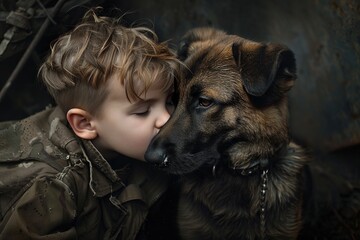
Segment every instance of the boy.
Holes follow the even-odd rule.
[[[174,80],[178,75],[179,62],[165,44],[158,42],[155,33],[144,27],[127,28],[120,26],[116,20],[110,18],[97,16],[91,9],[75,29],[59,38],[52,46],[51,53],[39,70],[39,74],[58,106],[44,111],[18,122],[2,123],[0,129],[0,239],[133,239],[140,238],[140,232],[149,210],[164,192],[167,186],[166,179],[158,172],[143,162],[146,149],[151,140],[168,120],[173,107],[171,100]]]

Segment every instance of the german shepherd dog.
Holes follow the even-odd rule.
[[[248,40],[235,35],[228,35],[223,31],[211,28],[197,28],[188,32],[184,37],[178,54],[188,68],[184,70],[184,76],[178,87],[179,91],[176,110],[168,122],[153,140],[145,155],[146,160],[162,167],[166,172],[181,176],[181,186],[176,215],[179,239],[222,239],[296,239],[301,228],[302,220],[302,173],[307,160],[301,148],[289,140],[288,125],[287,92],[291,89],[296,78],[296,66],[293,52],[283,45],[272,43],[261,43]]]

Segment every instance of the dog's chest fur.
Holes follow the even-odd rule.
[[[231,169],[218,169],[214,177],[211,172],[198,172],[188,175],[183,178],[177,218],[181,239],[260,239],[264,238],[261,228],[261,217],[265,217],[265,233],[268,238],[279,239],[283,236],[287,236],[286,239],[296,239],[300,230],[301,212],[299,206],[301,202],[301,170],[305,162],[300,148],[292,143],[286,154],[277,159],[273,159],[274,163],[268,170],[266,188],[265,205],[261,206],[262,199],[263,182],[261,178],[262,173],[260,169],[253,173],[243,177],[240,172],[235,172]],[[265,207],[264,215],[262,216],[261,207]],[[304,160],[304,162],[298,162],[299,158]]]

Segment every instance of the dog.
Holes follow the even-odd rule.
[[[284,45],[273,43],[262,43],[249,40],[236,35],[229,35],[220,30],[212,28],[196,28],[189,31],[184,37],[178,52],[179,57],[185,64],[183,79],[179,82],[176,103],[176,109],[169,120],[152,141],[145,155],[145,160],[161,167],[166,172],[181,176],[179,197],[176,209],[176,219],[177,231],[181,239],[296,239],[302,226],[302,216],[303,188],[301,179],[308,160],[302,148],[291,141],[288,128],[288,110],[287,95],[296,80],[296,65],[294,53]]]

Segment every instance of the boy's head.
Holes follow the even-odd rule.
[[[153,31],[144,27],[127,28],[120,25],[117,19],[99,16],[91,9],[85,15],[81,23],[68,33],[62,36],[52,44],[51,52],[39,71],[39,75],[56,102],[66,114],[71,127],[78,136],[85,139],[94,140],[100,149],[113,150],[135,158],[142,159],[147,146],[153,136],[169,117],[169,112],[164,113],[161,104],[165,106],[169,103],[168,98],[172,91],[174,82],[178,75],[179,61],[165,43],[160,43]],[[130,153],[126,149],[138,147],[142,149],[132,149],[139,153]],[[162,118],[163,124],[155,123],[157,118]],[[120,138],[127,138],[127,141],[121,142]],[[140,129],[148,124],[148,129]],[[136,139],[131,142],[133,135]]]
[[[79,107],[93,114],[97,112],[107,95],[107,83],[111,76],[116,75],[123,86],[130,101],[137,100],[140,96],[155,80],[160,75],[168,80],[164,82],[164,89],[169,88],[177,74],[177,60],[165,43],[159,43],[156,35],[152,30],[142,27],[127,28],[119,24],[119,19],[110,18],[96,15],[95,10],[90,10],[84,16],[82,22],[71,31],[57,39],[51,46],[51,52],[38,72],[40,76],[52,96],[65,113],[73,107]],[[142,85],[144,89],[135,89],[136,84]]]

